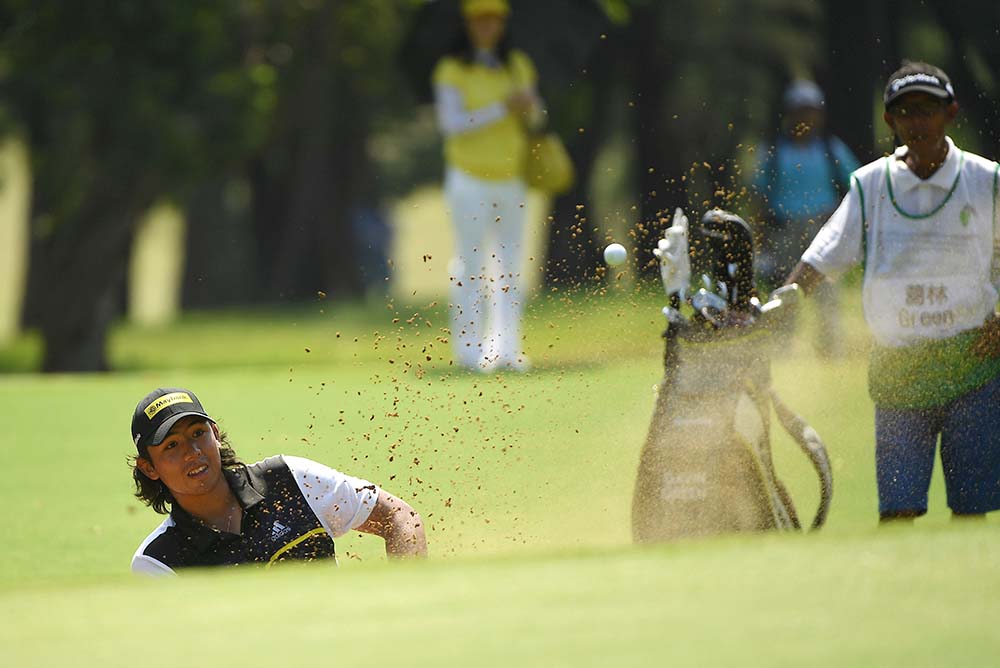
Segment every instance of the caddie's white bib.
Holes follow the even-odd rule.
[[[893,156],[886,157],[879,189],[873,195],[863,295],[865,317],[877,342],[883,346],[900,347],[931,339],[943,339],[982,325],[997,303],[997,294],[990,281],[993,229],[993,209],[983,204],[985,198],[979,198],[979,209],[968,187],[968,178],[963,179],[964,154],[960,154],[960,162],[955,181],[942,203],[926,214],[905,211],[896,202],[892,188],[889,163]]]

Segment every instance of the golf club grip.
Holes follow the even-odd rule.
[[[826,448],[816,431],[801,417],[796,414],[780,399],[772,387],[769,393],[778,419],[782,426],[792,437],[809,458],[819,478],[820,486],[820,502],[814,519],[811,526],[813,530],[820,528],[825,522],[828,514],[833,491],[832,469]]]

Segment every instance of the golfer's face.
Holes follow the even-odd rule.
[[[217,426],[196,415],[179,420],[159,445],[150,446],[148,450],[152,472],[144,470],[148,477],[161,480],[177,499],[184,496],[205,494],[211,491],[222,481],[221,462]]]
[[[923,92],[913,92],[902,96],[887,109],[884,116],[886,122],[904,144],[918,152],[922,149],[939,145],[944,139],[947,126],[954,117],[954,111],[944,100]]]
[[[465,19],[470,41],[476,49],[487,50],[492,50],[498,45],[504,33],[506,20],[502,15],[485,13],[476,15]]]

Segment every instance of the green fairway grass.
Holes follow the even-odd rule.
[[[63,586],[19,586],[3,592],[0,658],[8,666],[295,666],[388,661],[413,666],[469,665],[860,666],[993,666],[1000,647],[994,628],[1000,608],[995,556],[1000,546],[996,531],[982,526],[717,540],[640,550],[623,548],[365,568],[312,566],[191,575],[173,582],[148,582],[120,576]]]
[[[451,367],[443,303],[331,304],[327,299],[285,310],[192,314],[162,331],[120,327],[113,332],[111,356],[120,372],[102,375],[0,375],[4,463],[0,470],[0,519],[6,550],[0,565],[0,666],[305,665],[328,658],[389,659],[413,665],[540,663],[583,665],[658,663],[669,665],[988,665],[998,648],[991,631],[998,609],[996,520],[960,526],[949,521],[938,472],[932,484],[930,513],[912,528],[877,530],[871,404],[866,395],[864,337],[855,297],[848,308],[851,352],[842,362],[817,361],[799,334],[774,362],[774,385],[790,406],[808,419],[828,443],[835,474],[835,495],[827,527],[820,534],[734,537],[641,549],[630,546],[629,517],[633,479],[660,375],[662,299],[654,288],[619,288],[537,294],[526,317],[526,348],[536,367],[530,375],[477,376]],[[248,462],[279,452],[310,457],[380,484],[411,502],[425,519],[431,558],[423,564],[387,565],[378,539],[353,534],[338,541],[341,568],[323,564],[191,574],[169,582],[147,582],[127,574],[132,551],[162,519],[131,496],[127,421],[138,398],[157,385],[191,386]],[[808,463],[784,434],[774,434],[775,463],[807,521],[816,507],[818,485]],[[24,360],[33,344],[21,340],[0,354],[0,360]]]

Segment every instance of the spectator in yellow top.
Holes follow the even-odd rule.
[[[461,7],[465,26],[449,53],[441,59],[432,73],[438,122],[445,139],[445,192],[453,221],[456,243],[455,254],[449,266],[452,295],[451,313],[452,341],[457,362],[468,369],[485,372],[501,369],[525,371],[530,367],[521,347],[520,322],[525,294],[521,286],[521,262],[526,194],[524,172],[529,132],[539,129],[543,118],[542,104],[536,90],[537,74],[529,56],[508,46],[506,26],[510,10],[507,0],[462,0]]]

